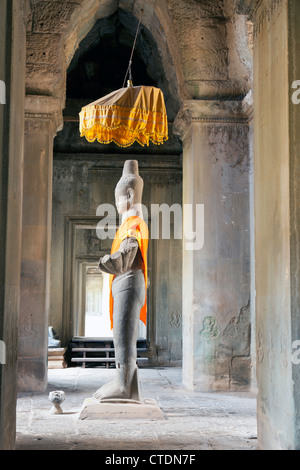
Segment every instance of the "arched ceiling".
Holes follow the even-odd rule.
[[[214,99],[241,100],[252,87],[252,60],[247,41],[247,17],[236,13],[236,0],[60,0],[31,0],[31,16],[28,22],[27,40],[26,93],[30,95],[38,95],[56,97],[62,111],[65,103],[67,69],[78,54],[78,48],[83,47],[99,20],[108,25],[107,19],[113,17],[119,21],[114,32],[101,32],[102,41],[108,40],[109,34],[116,35],[120,27],[128,32],[119,34],[118,39],[124,51],[132,38],[142,7],[144,11],[142,19],[142,41],[138,48],[139,54],[145,65],[147,75],[163,88],[170,90],[166,94],[171,117],[176,109],[176,104],[188,100]],[[151,50],[158,51],[157,57],[148,58],[149,46]],[[159,71],[163,72],[163,79],[157,76]]]
[[[80,100],[85,104],[92,100],[95,100],[113,91],[122,87],[127,69],[138,25],[137,19],[132,15],[122,10],[118,11],[106,18],[99,19],[91,30],[81,42],[72,60],[67,73],[67,89],[66,93],[67,99],[75,99]],[[162,89],[165,99],[169,120],[174,120],[181,104],[174,95],[172,86],[165,77],[161,56],[152,35],[142,24],[137,39],[136,46],[134,51],[132,67],[134,85],[146,85],[155,86]]]
[[[82,107],[122,87],[123,85],[139,21],[131,14],[120,9],[107,17],[97,20],[93,27],[79,45],[67,70],[66,105],[64,111],[64,129],[56,136],[54,149],[56,153],[75,152],[97,152],[112,153],[121,151],[114,144],[102,145],[97,142],[89,143],[83,138],[79,138],[78,125],[78,116]],[[152,35],[146,27],[141,23],[133,56],[132,69],[134,85],[146,85],[155,86],[161,89],[164,95],[167,111],[169,124],[169,141],[159,148],[152,144],[148,148],[142,147],[137,144],[122,152],[179,154],[182,150],[181,143],[172,131],[172,124],[181,106],[181,102],[176,97],[173,84],[168,81],[165,75],[160,52]]]

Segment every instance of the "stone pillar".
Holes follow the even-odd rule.
[[[250,314],[250,242],[249,219],[249,161],[248,122],[243,110],[242,102],[190,100],[185,102],[175,121],[174,128],[175,133],[181,136],[183,143],[183,228],[190,226],[188,207],[193,207],[194,213],[193,232],[197,226],[195,216],[197,205],[204,205],[204,244],[202,249],[187,250],[188,232],[183,239],[183,382],[187,387],[204,391],[211,390],[242,390],[249,389],[251,378],[250,339],[251,335]]]
[[[5,84],[5,94],[1,94],[0,115],[0,257],[0,339],[1,343],[0,366],[0,450],[14,450],[15,443],[16,417],[17,377],[17,351],[20,286],[21,240],[22,208],[22,179],[23,157],[24,121],[25,78],[25,54],[26,34],[24,10],[27,2],[15,0],[3,0],[1,4],[0,25],[0,79],[2,84],[1,93]]]
[[[18,385],[20,391],[44,391],[47,384],[48,322],[50,285],[50,260],[52,213],[52,177],[53,155],[53,140],[58,124],[57,118],[59,107],[59,100],[50,97],[34,96],[26,96],[24,173],[23,192],[23,208],[21,286],[20,320],[19,325],[19,362]]]
[[[298,0],[264,0],[253,10],[254,32],[254,137],[255,169],[256,301],[257,370],[258,396],[258,434],[259,444],[262,449],[271,450],[300,449],[300,367],[299,360],[300,322],[299,318],[300,306],[300,163],[299,155],[300,141],[300,85],[300,63],[299,49],[300,45],[300,4]]]

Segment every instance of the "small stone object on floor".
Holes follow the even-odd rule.
[[[61,391],[53,391],[49,393],[49,399],[50,401],[53,405],[50,411],[51,414],[63,414],[63,411],[60,405],[62,404],[65,399],[65,392]]]

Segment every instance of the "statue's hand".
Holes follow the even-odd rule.
[[[134,238],[128,238],[122,241],[120,248],[120,252],[122,253],[122,264],[123,272],[125,272],[130,269],[134,261],[138,251],[139,247],[137,240]]]
[[[120,257],[120,254],[119,256],[115,256],[118,254],[116,252],[115,255],[106,255],[100,260],[99,264],[99,268],[104,271],[109,273],[110,274],[116,274],[115,272],[117,268],[118,262],[118,257]]]
[[[100,260],[104,265],[109,259],[110,257],[108,254],[106,255],[102,258]]]
[[[99,262],[98,267],[99,270],[108,274],[112,274],[109,263],[110,259],[110,255],[105,255],[104,257],[100,258]]]
[[[98,268],[102,271],[111,274],[116,275],[124,273],[129,270],[133,263],[135,259],[138,249],[138,243],[136,239],[132,238],[129,238],[124,240],[121,244],[120,249],[115,253],[111,255],[106,255],[100,259]]]

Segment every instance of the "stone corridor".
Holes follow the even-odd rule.
[[[164,414],[164,420],[155,422],[144,420],[127,421],[129,420],[82,421],[78,420],[79,412],[84,399],[90,397],[95,390],[112,378],[115,369],[88,368],[84,369],[79,367],[59,370],[49,370],[48,387],[46,393],[24,393],[19,395],[17,409],[17,450],[114,450],[128,451],[135,450],[170,450],[174,451],[185,450],[257,450],[256,427],[256,400],[254,394],[244,393],[204,393],[187,391],[181,384],[181,368],[140,369],[140,378],[143,397],[157,400]],[[62,405],[64,415],[50,415],[51,404],[48,399],[48,393],[53,390],[64,390],[67,398]]]
[[[2,0],[0,20],[0,86],[6,86],[0,107],[0,341],[6,357],[0,359],[0,450],[33,449],[174,450],[229,449],[300,450],[300,366],[294,355],[300,339],[300,131],[300,26],[300,0]],[[150,237],[148,253],[148,314],[145,357],[148,368],[140,370],[144,396],[157,399],[166,419],[159,422],[87,422],[77,420],[83,401],[110,379],[113,370],[73,368],[48,372],[48,327],[53,326],[64,349],[74,337],[86,337],[88,276],[95,274],[99,259],[111,252],[111,242],[97,238],[97,225],[106,218],[97,211],[102,204],[115,205],[114,190],[127,159],[137,160],[144,183],[143,203],[147,208],[166,205],[170,210],[170,237]],[[170,139],[162,146],[142,147],[137,143],[127,148],[82,139],[79,128],[81,108],[122,86],[129,57],[133,57],[133,83],[161,88],[166,103]],[[50,415],[49,390],[65,390],[64,415]],[[175,205],[180,211],[183,238],[175,238]],[[163,209],[150,226],[151,231],[162,215]],[[104,337],[101,327],[92,337]],[[117,230],[117,223],[107,224]]]

